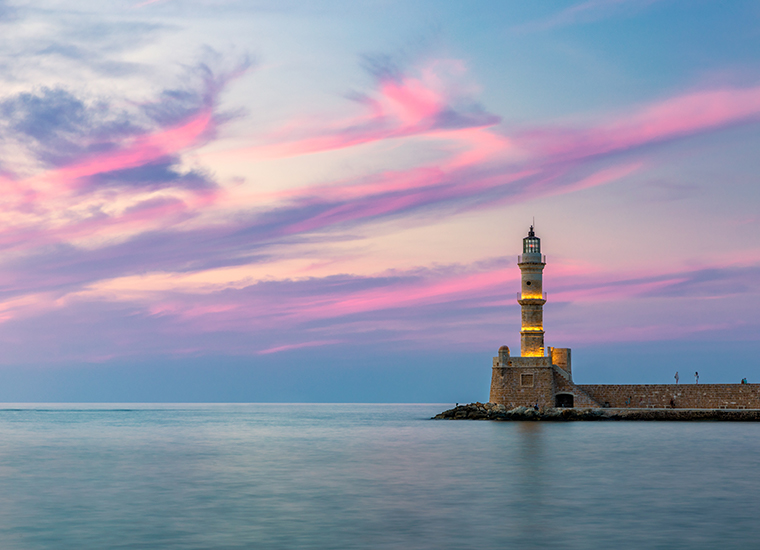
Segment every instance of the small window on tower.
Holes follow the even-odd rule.
[[[526,387],[533,387],[534,385],[534,375],[532,374],[521,374],[521,386]]]

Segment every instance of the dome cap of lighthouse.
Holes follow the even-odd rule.
[[[536,237],[535,234],[533,225],[531,225],[528,234],[528,236],[523,239],[523,254],[541,254],[540,245],[540,238]]]
[[[508,354],[510,351],[508,346],[504,345],[499,348],[499,353],[505,352]]]

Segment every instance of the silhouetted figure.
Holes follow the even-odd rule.
[[[678,384],[679,382],[679,374],[677,370],[674,377],[675,379],[675,383]]]
[[[697,372],[695,372],[695,383],[698,384],[699,384],[699,373]]]

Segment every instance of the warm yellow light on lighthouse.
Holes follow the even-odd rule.
[[[527,236],[523,240],[523,254],[518,257],[518,265],[521,271],[521,290],[518,302],[521,306],[522,314],[521,341],[521,355],[525,357],[544,356],[543,306],[545,301],[542,289],[542,274],[545,264],[545,257],[541,256],[540,239],[536,237],[532,225]]]

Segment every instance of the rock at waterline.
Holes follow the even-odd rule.
[[[537,410],[531,407],[520,406],[509,410],[503,405],[491,403],[475,403],[460,405],[436,415],[433,419],[463,420],[540,421],[587,421],[610,420],[656,420],[679,421],[760,421],[760,410],[738,409],[608,409],[544,408]]]

